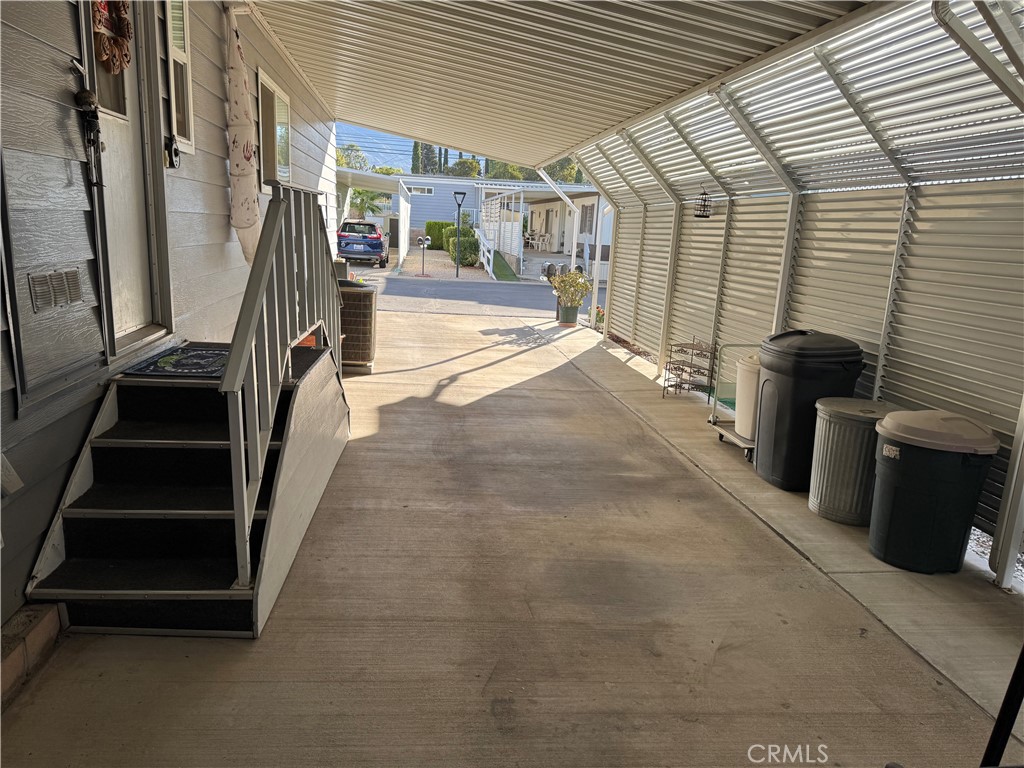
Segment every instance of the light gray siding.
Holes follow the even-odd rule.
[[[407,187],[433,187],[434,195],[411,194],[410,225],[411,229],[423,229],[427,221],[449,221],[454,223],[456,216],[456,207],[453,193],[457,191],[465,192],[466,196],[462,207],[463,211],[479,209],[477,190],[473,181],[463,184],[446,179],[437,181],[418,179],[402,179]],[[392,195],[392,210],[397,211],[399,204],[399,195]]]
[[[165,171],[169,240],[169,265],[173,290],[175,331],[190,340],[230,340],[248,273],[238,240],[228,221],[229,203],[225,102],[226,98],[226,31],[224,6],[218,2],[194,0],[190,3],[190,24],[196,154],[183,154],[180,168]],[[289,96],[291,112],[291,182],[297,186],[334,191],[334,120],[249,15],[238,16],[253,103],[253,114],[257,116],[256,101],[259,69],[264,70]],[[333,227],[335,202],[333,194],[325,195],[329,226]],[[165,78],[161,93],[168,93]],[[270,197],[262,196],[263,209]]]

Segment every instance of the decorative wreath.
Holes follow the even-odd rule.
[[[92,0],[92,27],[94,35],[94,45],[97,57],[107,71],[117,76],[131,64],[133,31],[130,15],[130,6],[128,0]]]

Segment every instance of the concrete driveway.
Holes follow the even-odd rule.
[[[623,402],[626,395],[654,400],[661,392],[586,329],[559,330],[548,318],[381,311],[376,372],[347,381],[354,430],[263,636],[260,640],[71,636],[3,718],[3,766],[294,766],[597,767],[654,766],[726,768],[769,764],[768,756],[799,755],[803,764],[880,768],[891,759],[911,768],[976,766],[993,721],[982,709]]]

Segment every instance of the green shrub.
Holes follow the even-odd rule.
[[[453,243],[457,236],[459,229],[453,225],[447,228],[443,231],[441,240],[442,246],[447,251],[454,261],[455,247]],[[469,238],[475,237],[474,231],[471,227],[463,226],[461,232],[463,243]]]
[[[475,236],[463,234],[461,241],[461,266],[471,267],[476,266],[479,261],[480,242]],[[454,264],[456,260],[457,239],[454,233],[456,228],[453,227],[449,229],[453,234],[446,242],[446,247]]]
[[[431,237],[431,247],[434,249],[444,249],[444,232],[447,228],[454,227],[454,222],[434,221],[427,221],[425,224],[425,236]]]

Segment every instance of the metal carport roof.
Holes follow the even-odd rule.
[[[872,15],[891,3],[788,1],[742,2],[670,2],[535,0],[407,0],[350,2],[254,0],[255,8],[339,120],[537,168],[599,138],[654,109],[764,57],[779,55],[803,35]]]

